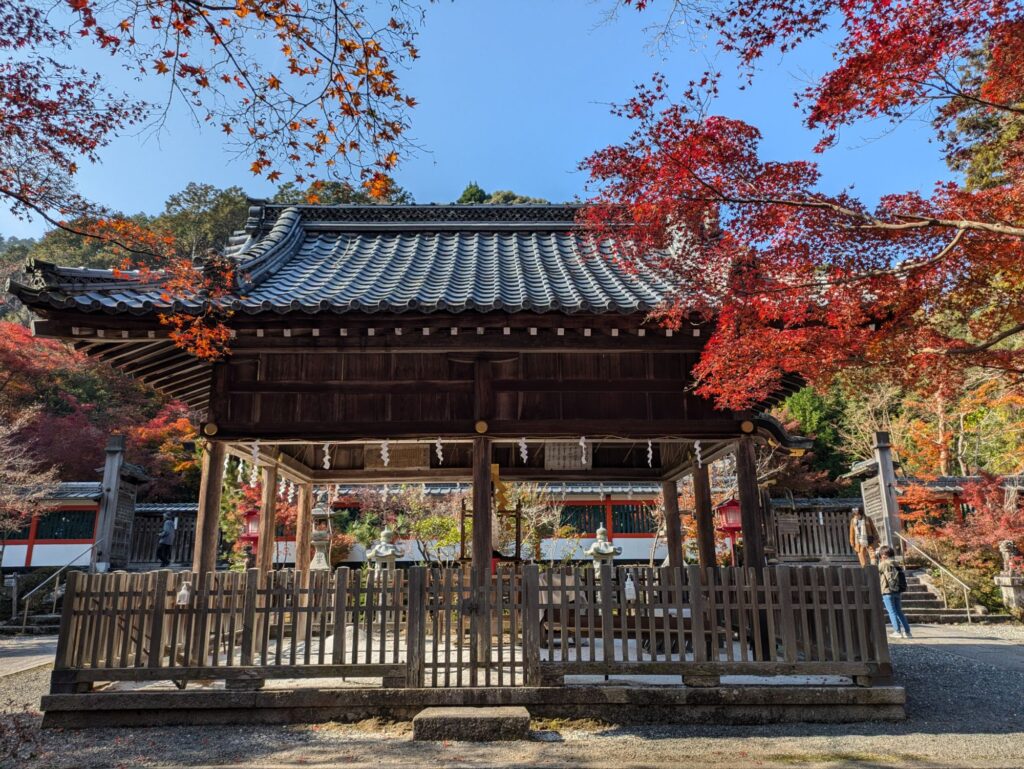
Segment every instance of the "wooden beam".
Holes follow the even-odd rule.
[[[197,363],[196,359],[181,353],[169,354],[166,358],[154,360],[140,366],[135,366],[128,362],[118,368],[131,376],[138,378],[144,378],[152,375],[159,376],[166,371],[173,371],[193,365]]]
[[[473,443],[473,451],[472,496],[473,500],[472,557],[472,573],[476,585],[487,585],[490,577],[492,550],[491,482],[490,471],[492,443],[488,437],[476,437]]]
[[[489,421],[493,415],[495,406],[493,383],[493,363],[486,359],[476,360],[474,367],[474,420],[480,420]]]
[[[402,394],[419,395],[429,392],[471,393],[474,384],[473,380],[346,381],[319,380],[315,382],[303,381],[277,381],[273,382],[259,381],[231,382],[230,387],[231,392],[259,393],[314,393],[327,392],[331,393],[381,395]]]
[[[407,469],[395,468],[366,470],[360,469],[337,469],[313,471],[309,479],[316,484],[341,483],[458,482],[470,482],[472,478],[472,467],[448,467],[421,469]],[[511,480],[526,482],[593,481],[632,481],[657,482],[661,480],[658,469],[622,467],[597,467],[590,470],[546,470],[542,467],[502,467],[502,477]]]
[[[503,392],[618,392],[641,393],[647,392],[670,393],[683,393],[688,384],[683,380],[666,380],[639,378],[625,379],[498,379],[493,381],[493,390]]]
[[[261,577],[273,568],[273,562],[276,527],[276,510],[278,475],[276,465],[262,468],[262,492],[260,516],[258,534],[258,546],[256,567]]]
[[[280,336],[239,336],[232,345],[232,349],[241,352],[270,353],[291,352],[332,354],[338,352],[383,351],[398,353],[446,352],[497,351],[592,353],[644,351],[642,352],[701,352],[703,345],[689,337],[680,336],[669,338],[653,335],[639,338],[631,335],[613,336],[602,334],[586,338],[579,335],[553,335],[546,332],[535,335],[519,334],[509,336],[484,334],[440,335],[405,335],[400,337],[375,332],[374,336],[330,336],[291,338]]]
[[[663,471],[662,480],[678,480],[684,476],[692,473],[696,467],[695,456],[691,453],[684,460],[673,465]],[[709,447],[704,447],[701,453],[702,457],[702,462],[705,466],[734,451],[733,442],[731,440],[724,442],[716,442]]]
[[[313,503],[312,496],[312,486],[308,482],[299,485],[297,504],[296,533],[295,546],[296,550],[295,561],[295,568],[300,571],[308,571],[311,558],[312,508]]]
[[[151,344],[140,346],[133,344],[116,344],[113,349],[96,354],[91,356],[112,364],[116,361],[124,358],[131,357],[133,362],[137,362],[150,359],[168,350],[167,342],[149,340]]]
[[[743,540],[743,565],[759,567],[765,565],[763,530],[762,532],[763,517],[760,507],[760,496],[758,488],[755,451],[753,439],[748,435],[743,435],[736,443],[736,467],[738,494],[741,508],[741,517]]]
[[[707,462],[702,462],[701,466],[695,466],[692,473],[695,499],[695,517],[697,529],[697,541],[699,565],[703,568],[716,565],[716,554],[712,502],[709,473],[709,466]]]
[[[213,440],[206,442],[202,457],[199,505],[197,516],[194,547],[193,568],[198,580],[204,580],[206,574],[215,571],[219,536],[220,507],[225,455],[225,445],[223,441]]]
[[[684,566],[680,517],[678,503],[678,489],[675,481],[664,481],[662,485],[662,491],[665,515],[666,541],[668,552],[668,566],[673,567],[680,567]]]
[[[671,420],[619,419],[572,419],[488,421],[488,436],[497,439],[515,440],[524,435],[533,440],[556,439],[578,439],[581,434],[593,439],[652,440],[675,439],[732,441],[742,434],[739,419],[716,419]],[[467,438],[475,434],[474,420],[451,420],[447,421],[407,421],[326,423],[322,422],[291,422],[287,424],[218,423],[218,437],[227,440],[240,441],[258,438],[279,441],[319,442],[352,440],[375,441],[397,439]]]

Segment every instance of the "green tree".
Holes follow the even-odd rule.
[[[836,386],[821,394],[811,387],[805,387],[792,395],[782,404],[780,416],[784,422],[795,421],[797,431],[814,439],[813,455],[810,459],[810,469],[826,471],[830,480],[834,480],[849,469],[852,459],[844,444],[840,429],[845,415],[846,401],[841,390]]]
[[[123,255],[119,254],[115,246],[103,240],[79,234],[71,230],[87,231],[94,223],[82,220],[76,220],[69,223],[69,229],[53,229],[49,231],[31,247],[28,254],[31,258],[68,266],[107,269],[117,266],[123,261]],[[153,222],[153,217],[140,213],[128,218],[140,226],[149,227]]]
[[[374,204],[410,204],[414,202],[412,195],[402,188],[396,185],[392,187],[388,195],[383,199],[374,198],[366,191],[355,187],[347,182],[329,181],[304,189],[290,182],[280,186],[271,201],[275,203],[294,204],[299,205],[314,202],[321,205],[332,205],[355,204],[363,205]]]
[[[472,181],[465,187],[456,204],[489,204],[500,205],[523,204],[545,204],[549,202],[545,199],[521,195],[511,190],[500,190],[488,194],[477,182]]]
[[[190,182],[185,189],[170,196],[166,201],[163,213],[156,218],[154,225],[169,232],[175,238],[177,251],[182,257],[193,257],[205,253],[209,248],[222,249],[230,235],[244,223],[249,203],[245,192],[238,186],[221,189],[208,184]]]
[[[510,190],[500,190],[490,194],[484,202],[486,204],[506,205],[517,204],[545,204],[549,202],[545,199],[520,195]]]
[[[484,189],[478,185],[475,181],[471,181],[465,188],[456,202],[458,204],[481,204],[486,202],[488,196]]]

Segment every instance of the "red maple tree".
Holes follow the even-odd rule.
[[[110,242],[124,254],[123,271],[141,269],[140,281],[158,277],[171,300],[201,298],[200,313],[171,310],[161,316],[176,344],[206,359],[226,353],[228,314],[216,300],[231,287],[233,274],[223,260],[207,257],[200,266],[181,256],[165,233],[153,232],[78,194],[73,183],[81,164],[98,161],[101,150],[129,128],[160,128],[171,110],[181,110],[224,133],[229,148],[247,161],[252,173],[275,183],[285,175],[308,188],[311,203],[327,178],[356,177],[371,195],[386,198],[393,186],[389,174],[406,148],[406,113],[416,102],[399,88],[396,71],[419,55],[414,42],[423,11],[414,1],[359,5],[339,0],[233,0],[225,4],[191,0],[69,0],[55,5],[39,0],[0,0],[0,199],[20,217],[39,216],[52,225]],[[106,73],[122,69],[132,73],[155,97],[149,102],[107,86]],[[67,61],[87,46],[109,53],[109,70],[90,71]]]
[[[978,366],[996,369],[1019,381],[1024,377],[1024,347],[1016,343],[1024,327],[1024,262],[1022,258],[1021,133],[1004,130],[1021,115],[1024,17],[1016,4],[919,0],[786,3],[777,0],[726,0],[701,6],[721,48],[732,53],[749,74],[765,53],[790,49],[829,30],[840,35],[833,69],[797,97],[806,109],[808,127],[824,131],[818,150],[829,147],[841,128],[863,118],[886,116],[898,122],[928,107],[953,163],[981,146],[996,158],[999,173],[984,186],[937,183],[931,195],[893,192],[871,207],[848,191],[832,195],[821,190],[817,165],[809,160],[775,161],[762,157],[757,127],[708,112],[708,97],[717,87],[717,74],[708,73],[673,101],[665,78],[658,76],[616,111],[636,125],[627,141],[596,152],[581,164],[590,175],[594,198],[580,219],[595,235],[615,241],[621,260],[638,269],[649,267],[669,276],[677,290],[660,312],[661,322],[676,328],[694,317],[715,318],[715,329],[696,372],[702,392],[727,407],[740,408],[759,402],[793,374],[821,384],[845,368],[869,368],[914,385],[939,386]],[[960,130],[967,120],[987,122],[980,135]],[[693,10],[688,4],[673,2],[674,14]],[[666,3],[632,1],[641,9]]]

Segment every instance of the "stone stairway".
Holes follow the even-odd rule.
[[[968,611],[964,608],[946,608],[943,603],[942,595],[938,588],[932,585],[930,580],[922,570],[906,571],[908,590],[903,594],[902,601],[903,610],[911,624],[946,624],[963,623],[968,621]],[[995,615],[983,613],[978,607],[972,607],[971,622],[998,622],[1011,619],[1008,615]]]
[[[23,635],[46,635],[55,634],[59,631],[60,614],[43,613],[30,615]],[[0,636],[22,635],[22,621],[20,617],[0,625]]]

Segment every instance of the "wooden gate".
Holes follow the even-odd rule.
[[[422,591],[423,620],[418,631],[419,645],[408,654],[410,669],[408,679],[415,685],[433,687],[521,686],[533,679],[527,667],[528,650],[537,646],[529,642],[531,631],[535,636],[536,624],[524,621],[530,601],[524,572],[513,567],[499,567],[486,585],[475,584],[470,569],[424,569]],[[410,578],[410,589],[417,589],[414,580]],[[526,569],[535,577],[536,567]],[[535,662],[531,669],[535,677],[537,668]],[[410,635],[415,630],[411,622]],[[410,605],[420,603],[411,599]]]

